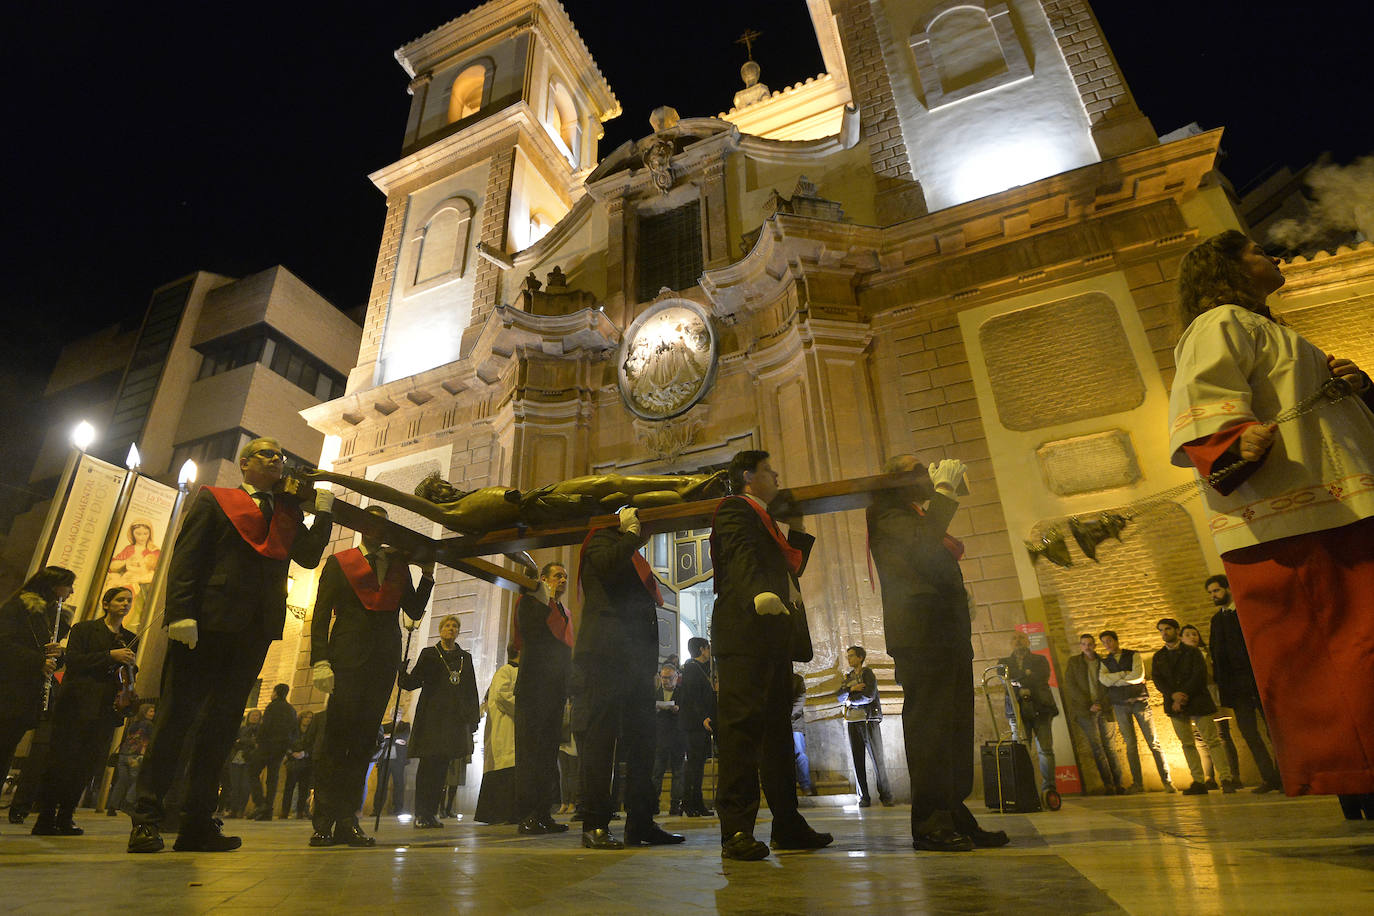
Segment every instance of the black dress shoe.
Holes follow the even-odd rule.
[[[656,824],[650,823],[645,829],[632,829],[628,827],[625,832],[625,845],[632,846],[650,846],[680,844],[686,840],[683,835],[667,832]]]
[[[591,831],[583,831],[582,836],[582,844],[585,848],[605,850],[617,850],[624,849],[626,844],[618,839],[605,828],[598,828]]]
[[[239,836],[227,836],[222,833],[219,825],[214,820],[203,826],[192,828],[183,827],[173,845],[174,851],[213,852],[225,852],[237,849],[243,844]]]
[[[336,845],[336,841],[333,833],[324,833],[316,830],[310,838],[309,842],[309,846],[315,848],[326,848]]]
[[[534,817],[529,817],[519,823],[517,827],[517,832],[522,835],[543,835],[550,832],[538,818]]]
[[[680,804],[674,804],[670,806],[669,812],[669,816],[672,817],[682,816],[683,810]]]
[[[913,847],[918,850],[944,852],[957,852],[970,851],[974,849],[974,841],[969,837],[951,829],[942,827],[925,833],[915,834],[913,838]]]
[[[991,831],[975,828],[965,833],[972,840],[975,847],[984,848],[996,848],[1008,845],[1010,841],[1009,836],[1003,831]]]
[[[128,853],[155,853],[161,851],[165,844],[157,827],[150,824],[142,824],[134,826],[131,832],[127,847]]]
[[[775,833],[770,841],[770,848],[777,850],[802,850],[819,849],[829,845],[833,842],[833,835],[829,833],[818,832],[808,826],[804,831],[788,832],[780,834]]]
[[[863,808],[867,808],[872,806],[871,798],[863,798],[858,802],[858,807]]]
[[[270,821],[273,819],[272,814],[270,809],[253,813],[254,814],[248,819],[256,821]]]
[[[84,834],[84,829],[75,825],[71,820],[61,821],[51,817],[40,816],[31,830],[31,835],[40,836],[78,836]]]
[[[414,827],[418,829],[439,829],[443,827],[443,822],[433,815],[426,815],[415,818]]]
[[[569,825],[556,822],[550,815],[545,815],[537,819],[539,823],[543,828],[545,833],[558,833],[567,832],[569,829]]]
[[[365,834],[357,822],[353,821],[352,823],[336,825],[333,837],[335,844],[344,845],[356,848],[366,848],[376,846],[376,839]]]
[[[728,859],[744,861],[755,861],[765,859],[769,854],[769,847],[745,832],[737,832],[722,844],[721,854],[723,859]]]

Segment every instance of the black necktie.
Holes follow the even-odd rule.
[[[272,493],[265,491],[259,491],[252,494],[252,496],[258,503],[259,508],[265,518],[270,520],[273,513],[273,506]]]

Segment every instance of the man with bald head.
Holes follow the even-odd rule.
[[[174,544],[166,587],[165,618],[169,640],[157,713],[138,779],[128,852],[157,853],[165,844],[160,834],[164,798],[174,778],[184,742],[190,742],[190,763],[175,850],[222,852],[239,848],[241,839],[223,835],[214,817],[220,773],[237,735],[240,718],[272,641],[282,637],[290,562],[312,569],[319,563],[330,534],[333,496],[328,490],[316,493],[313,527],[305,527],[300,505],[276,490],[284,469],[284,453],[276,439],[260,438],[248,442],[238,456],[243,485],[233,488],[203,486],[190,505]]]

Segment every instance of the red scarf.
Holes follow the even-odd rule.
[[[742,500],[757,513],[765,528],[779,547],[790,570],[794,576],[799,575],[803,564],[804,556],[802,551],[790,545],[769,513],[752,499],[744,496],[724,497],[718,504],[713,515],[712,526],[715,527],[715,518],[726,499],[734,498]],[[713,532],[711,539],[711,547],[713,567],[717,566],[716,557],[715,537]]]
[[[271,518],[270,527],[257,502],[243,488],[224,488],[205,486],[246,543],[262,556],[277,560],[289,559],[290,548],[301,523],[301,514],[283,505],[277,506]]]
[[[631,559],[639,579],[646,591],[653,600],[656,607],[662,607],[663,601],[658,581],[646,559],[636,550],[632,555]],[[587,548],[594,534],[605,528],[595,528],[589,531],[582,544],[579,556],[578,581],[579,593],[581,595],[582,585],[583,567]]]
[[[554,599],[548,601],[549,613],[545,622],[552,635],[570,648],[574,647],[575,637],[570,615]],[[512,642],[518,650],[523,650],[524,644],[519,622],[518,608],[512,620]]]
[[[398,608],[404,589],[400,573],[409,574],[405,563],[393,561],[388,571],[385,583],[379,584],[375,571],[359,548],[351,548],[335,555],[336,560],[357,597],[368,610],[380,612],[395,612]]]

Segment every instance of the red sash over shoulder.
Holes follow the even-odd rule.
[[[640,580],[646,591],[653,600],[656,607],[662,607],[663,601],[657,579],[647,561],[640,552],[636,551],[632,555],[631,559]],[[579,556],[578,584],[580,593],[581,587],[582,567],[587,547],[596,532],[607,529],[593,528],[588,533],[582,544]]]
[[[379,612],[396,612],[405,589],[402,576],[409,574],[407,564],[398,560],[393,562],[387,572],[386,582],[379,584],[375,571],[359,548],[352,548],[335,554],[336,560],[357,597],[368,610]]]
[[[726,499],[741,499],[753,510],[757,513],[765,527],[777,544],[782,553],[787,564],[794,576],[800,574],[804,559],[804,555],[802,551],[792,546],[783,535],[771,515],[755,501],[745,496],[737,495],[723,498],[716,508],[712,523],[714,529],[715,518]],[[714,554],[714,533],[711,540]]]
[[[278,502],[278,508],[273,514],[269,528],[268,521],[253,498],[243,488],[223,488],[206,486],[244,541],[262,556],[277,560],[289,559],[290,548],[301,523],[301,515]]]

